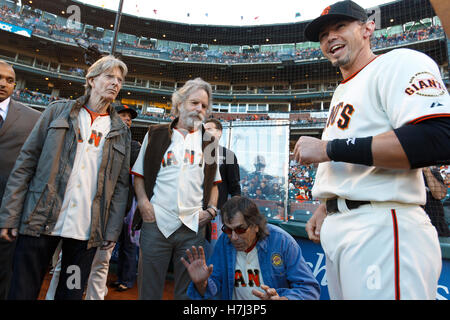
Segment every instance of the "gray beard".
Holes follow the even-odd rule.
[[[180,118],[184,124],[188,127],[189,130],[192,130],[197,127],[203,122],[204,119],[199,113],[198,116],[196,112],[192,112],[188,113],[188,112],[181,111],[180,114]]]

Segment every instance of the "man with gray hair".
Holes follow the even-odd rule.
[[[11,241],[17,237],[12,280],[8,298],[22,300],[37,299],[46,271],[56,247],[62,242],[62,260],[61,275],[54,299],[81,299],[97,247],[108,249],[114,245],[120,235],[128,194],[131,133],[111,105],[120,91],[127,69],[124,63],[112,56],[105,56],[92,65],[87,72],[85,95],[75,100],[56,101],[48,106],[38,121],[24,145],[9,177],[0,212],[0,238]]]
[[[148,132],[144,138],[140,153],[132,169],[139,212],[134,215],[133,230],[141,228],[140,239],[140,255],[138,269],[138,281],[139,299],[148,300],[162,299],[165,277],[171,258],[174,265],[175,291],[175,299],[189,299],[186,292],[190,281],[189,275],[180,260],[188,248],[204,244],[206,226],[217,214],[218,184],[220,180],[216,154],[216,141],[205,129],[202,123],[211,111],[212,105],[211,85],[199,78],[189,81],[172,96],[172,111],[176,118],[171,124],[167,124],[150,126]]]

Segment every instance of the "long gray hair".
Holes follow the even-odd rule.
[[[90,95],[91,91],[91,86],[88,80],[96,77],[108,70],[116,68],[120,68],[123,78],[127,75],[128,69],[125,63],[111,55],[107,56],[103,57],[98,60],[89,68],[86,76],[85,91],[85,95]]]
[[[172,98],[172,114],[177,117],[180,113],[180,107],[188,98],[191,94],[199,89],[204,89],[208,96],[208,105],[207,114],[211,113],[212,107],[212,89],[210,84],[199,77],[192,80],[186,82],[183,87],[173,93]]]

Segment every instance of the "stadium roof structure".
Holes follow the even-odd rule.
[[[225,45],[249,45],[282,44],[305,42],[304,30],[309,21],[304,21],[295,23],[253,26],[224,26],[198,25],[164,21],[123,14],[120,26],[120,32],[149,38],[162,39],[173,41],[202,44]],[[116,15],[115,11],[105,9],[70,0],[33,0],[31,4],[33,7],[56,15],[70,17],[66,10],[71,5],[77,5],[81,12],[81,23],[112,30],[111,25],[114,25]],[[413,20],[418,20],[435,15],[429,0],[401,0],[380,5],[379,27],[383,28]],[[408,4],[406,11],[404,1]],[[27,5],[27,0],[22,2]]]

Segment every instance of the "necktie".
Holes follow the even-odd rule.
[[[4,121],[2,116],[0,114],[0,130],[2,126]]]

